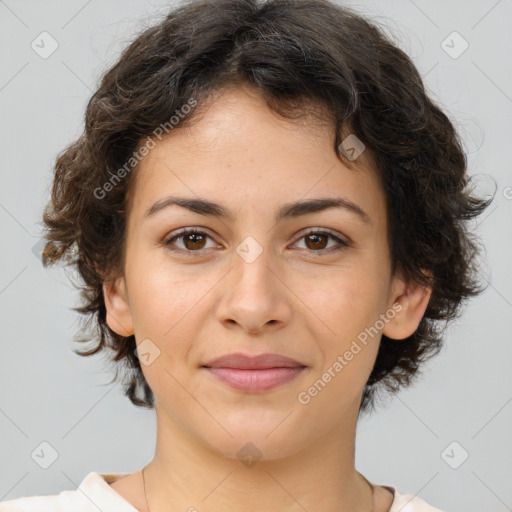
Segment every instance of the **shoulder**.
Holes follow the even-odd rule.
[[[42,495],[16,498],[11,500],[0,502],[0,512],[54,512],[89,511],[91,507],[83,508],[86,504],[80,495],[80,491],[64,491],[56,495]]]
[[[116,478],[118,474],[102,474],[94,472],[90,472],[75,490],[66,490],[54,495],[22,497],[6,501],[0,502],[0,512],[97,512],[101,510],[105,512],[113,511],[120,512],[138,512],[108,485],[108,481]]]
[[[444,512],[439,509],[429,504],[422,499],[414,495],[406,494],[402,494],[395,490],[394,491],[394,499],[391,507],[388,512]]]

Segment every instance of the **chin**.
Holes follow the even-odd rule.
[[[285,425],[283,418],[287,416],[280,413],[278,421],[266,422],[260,422],[256,425],[241,420],[237,425],[222,423],[231,436],[221,429],[218,429],[213,437],[211,432],[204,432],[202,436],[203,440],[210,448],[227,459],[238,459],[248,467],[259,461],[281,459],[294,454],[305,444],[305,440],[297,437],[297,428],[290,423]]]

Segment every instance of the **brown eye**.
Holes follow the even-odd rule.
[[[321,250],[325,249],[326,245],[328,244],[328,240],[329,236],[325,234],[312,234],[305,237],[306,242],[306,246],[310,249],[317,250]]]
[[[327,231],[310,231],[300,238],[300,240],[304,240],[306,248],[310,251],[320,253],[342,250],[351,245],[337,236]],[[329,240],[333,240],[337,243],[334,246],[328,247]]]
[[[209,235],[201,231],[193,229],[187,229],[179,233],[165,241],[164,244],[171,250],[189,252],[199,252],[204,249],[208,238],[211,239]],[[181,240],[182,247],[177,247],[175,242]]]
[[[194,233],[190,233],[192,234],[183,235],[183,241],[186,248],[192,250],[202,249],[205,243],[205,238],[202,234]]]

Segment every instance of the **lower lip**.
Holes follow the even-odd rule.
[[[251,392],[256,392],[269,390],[292,380],[300,374],[306,367],[285,367],[262,369],[240,369],[213,367],[206,367],[210,374],[232,387],[239,390]]]

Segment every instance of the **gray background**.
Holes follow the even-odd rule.
[[[74,354],[72,338],[78,326],[78,315],[71,310],[79,298],[61,267],[45,271],[33,250],[40,232],[40,215],[47,200],[55,155],[81,133],[84,108],[102,73],[115,62],[119,52],[139,30],[157,20],[173,3],[160,1],[30,1],[0,0],[0,106],[1,110],[0,267],[0,308],[2,332],[0,367],[0,501],[36,494],[55,494],[66,489],[75,489],[88,472],[133,472],[151,460],[155,441],[155,412],[135,408],[122,394],[119,384],[107,384],[112,375],[101,357],[82,358]],[[468,152],[470,174],[479,174],[478,191],[485,194],[493,189],[489,175],[497,181],[496,199],[475,228],[486,247],[486,276],[491,282],[486,292],[468,305],[462,318],[448,330],[445,349],[425,367],[423,377],[412,387],[387,402],[385,408],[359,422],[356,465],[373,483],[393,485],[402,493],[416,494],[444,511],[512,511],[512,441],[510,435],[512,421],[511,330],[512,307],[511,238],[512,198],[512,162],[511,0],[457,1],[396,0],[384,2],[346,2],[387,26],[400,46],[413,58],[431,95],[447,110],[461,132]],[[30,455],[44,442],[51,443],[59,457],[47,470],[40,467]],[[60,46],[45,60],[30,45],[44,31],[48,31]],[[470,47],[455,59],[465,43],[451,33],[458,32]],[[466,450],[470,456],[461,464]]]

